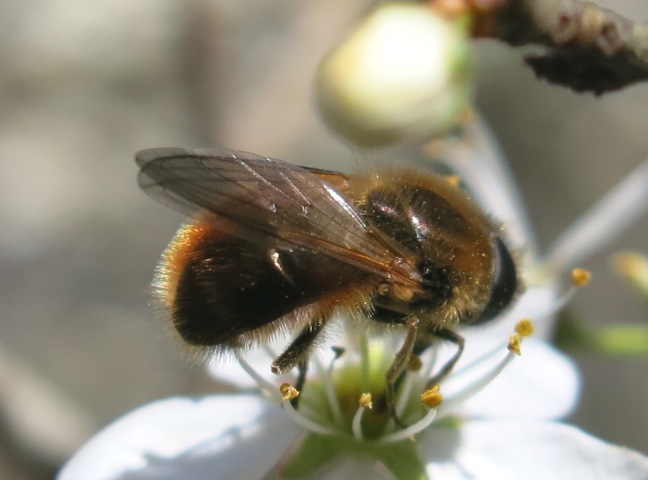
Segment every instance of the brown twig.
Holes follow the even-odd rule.
[[[537,45],[548,47],[547,52],[525,56],[525,60],[538,76],[552,83],[566,86],[578,92],[592,92],[597,95],[616,90],[637,82],[648,80],[648,26],[637,24],[614,12],[590,3],[576,0],[467,0],[474,17],[473,36],[477,38],[495,38],[514,46]]]

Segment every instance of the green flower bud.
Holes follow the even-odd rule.
[[[471,96],[471,69],[466,18],[446,19],[425,4],[397,2],[381,5],[341,44],[324,58],[319,68],[316,84],[319,107],[328,126],[347,139],[364,147],[381,146],[413,140],[422,141],[442,133],[456,124],[461,113],[465,111]]]

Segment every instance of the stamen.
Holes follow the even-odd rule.
[[[405,378],[401,386],[400,390],[400,394],[397,399],[395,409],[398,416],[401,416],[408,402],[411,393],[413,382],[413,375],[406,373]]]
[[[531,319],[523,319],[518,321],[515,327],[515,332],[523,338],[527,337],[532,335],[534,331],[534,325]]]
[[[446,400],[439,409],[439,415],[442,417],[448,414],[459,404],[463,403],[469,398],[475,395],[493,381],[517,355],[514,351],[509,351],[504,358],[494,369],[465,388]]]
[[[587,212],[583,215],[550,246],[545,262],[549,273],[563,271],[570,266],[579,263],[586,257],[610,242],[645,213],[648,206],[648,160],[644,160],[640,165],[631,172]]]
[[[331,418],[312,416],[303,409],[298,410],[290,403],[301,394],[291,384],[283,383],[280,388],[282,404],[289,417],[306,430],[320,435],[341,436],[352,434],[355,440],[361,442],[367,441],[363,431],[363,420],[365,411],[372,408],[372,396],[368,393],[363,393],[359,399],[359,405],[352,418],[350,433],[343,419],[343,414],[333,378],[335,364],[344,350],[334,350],[336,354],[326,367],[316,355],[312,360],[322,383],[331,413]],[[520,351],[520,344],[522,340],[533,333],[533,322],[527,318],[518,322],[508,344],[509,352],[495,367],[467,385],[458,392],[445,400],[439,390],[439,386],[435,386],[419,395],[421,401],[428,411],[413,424],[401,430],[395,430],[391,416],[385,424],[382,437],[375,440],[382,444],[386,444],[405,440],[419,433],[426,428],[438,417],[448,415],[456,406],[477,393],[496,378]],[[427,357],[424,363],[420,357],[412,355],[408,363],[408,367],[396,400],[395,410],[399,418],[411,400],[412,389],[416,379],[429,367]],[[236,358],[247,373],[265,390],[270,391],[276,395],[277,391],[269,382],[263,379],[241,356],[239,352],[235,352]],[[364,361],[369,368],[369,349],[368,341],[364,348],[360,347],[360,351],[364,356],[357,367],[362,369]],[[491,352],[461,370],[459,374],[475,368],[484,358],[492,356],[495,352]]]
[[[366,408],[371,409],[373,408],[372,399],[372,397],[371,393],[363,393],[360,398],[359,401],[359,405]]]
[[[613,259],[613,266],[616,272],[624,277],[641,293],[645,296],[648,296],[648,258],[643,254],[636,252],[622,252],[615,255]]]
[[[575,294],[577,289],[587,284],[591,278],[591,275],[586,269],[577,268],[572,270],[571,284],[561,297],[560,297],[553,302],[548,310],[544,311],[541,319],[548,318],[554,315],[565,307],[566,304],[569,303]]]
[[[400,387],[399,393],[397,396],[395,408],[396,413],[399,418],[403,415],[405,408],[408,404],[414,383],[415,374],[406,371],[403,383]],[[394,419],[391,416],[383,429],[384,432],[392,431],[394,429],[395,423]],[[427,376],[423,376],[420,378],[430,378],[429,374]]]
[[[370,393],[364,393],[360,396],[359,403],[359,407],[354,416],[352,422],[352,430],[355,440],[363,440],[364,436],[362,431],[361,422],[364,412],[367,408],[372,410],[372,398]]]
[[[318,434],[330,436],[335,436],[341,433],[335,429],[317,423],[302,415],[294,408],[289,400],[283,400],[283,406],[285,411],[294,421],[307,430]]]
[[[326,397],[335,422],[339,426],[343,426],[343,421],[341,409],[332,379],[332,372],[334,363],[340,357],[336,355],[330,362],[328,369],[325,370],[322,364],[317,356],[314,356],[313,363],[323,384]]]
[[[572,284],[577,287],[582,287],[588,285],[591,279],[591,273],[584,269],[580,268],[576,268],[572,270]]]
[[[556,299],[551,305],[549,309],[543,312],[541,319],[549,318],[555,315],[567,305],[571,300],[574,296],[576,292],[579,287],[575,286],[572,281],[572,283],[567,289],[562,296]]]
[[[424,417],[414,424],[406,428],[380,438],[379,443],[390,443],[402,441],[420,432],[429,426],[434,420],[437,414],[438,409],[430,409]]]
[[[501,353],[502,349],[507,347],[508,343],[506,344],[501,344],[473,360],[469,363],[456,370],[452,375],[452,379],[454,380],[468,373],[485,362],[490,358],[496,355]],[[428,376],[425,378],[429,378],[429,374]]]
[[[521,350],[520,345],[523,339],[531,335],[534,329],[533,322],[529,319],[522,319],[515,325],[515,331],[510,338],[507,347],[509,351],[504,358],[488,373],[470,384],[443,403],[443,406],[437,409],[439,415],[445,416],[457,405],[464,402],[469,398],[475,395],[493,381],[516,356],[521,354]],[[497,351],[491,351],[482,356],[478,359],[465,366],[453,375],[453,380],[468,373],[493,355]],[[431,389],[429,392],[430,398],[434,399],[434,393],[438,394],[438,390]]]
[[[361,388],[364,389],[368,388],[366,382],[369,377],[370,367],[370,355],[369,342],[367,334],[365,331],[362,331],[359,336],[358,342],[359,344],[361,367],[361,376],[362,380],[365,384],[361,385]]]
[[[429,409],[435,409],[439,407],[443,401],[443,396],[439,393],[440,387],[438,386],[434,386],[421,394],[421,403]]]
[[[519,356],[522,354],[521,349],[521,342],[522,338],[518,333],[514,333],[510,335],[509,343],[507,347],[509,351],[514,353]]]
[[[335,361],[342,357],[346,351],[347,350],[343,347],[338,346],[337,346],[330,347],[334,354],[334,358],[332,360],[329,365],[329,370],[332,370],[333,364],[334,366]]]
[[[287,400],[289,401],[294,399],[298,397],[300,393],[297,389],[288,383],[284,383],[280,386],[280,390],[282,397],[283,402]]]
[[[430,378],[435,367],[438,354],[438,348],[431,348],[430,351],[429,358],[426,363],[427,363],[420,373],[423,378]]]
[[[265,342],[261,342],[261,346],[263,350],[270,358],[272,360],[276,359],[278,357],[277,353],[273,350],[269,344]]]
[[[234,355],[239,364],[248,375],[256,382],[260,389],[268,393],[273,397],[278,399],[278,396],[276,392],[276,385],[273,385],[272,383],[265,379],[258,373],[246,362],[238,351],[234,351]]]

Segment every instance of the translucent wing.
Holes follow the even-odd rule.
[[[226,149],[198,149],[167,148],[140,151],[135,159],[141,168],[139,183],[144,191],[157,200],[189,215],[205,210],[217,216],[229,219],[237,228],[233,233],[249,239],[272,237],[288,244],[313,250],[404,284],[413,284],[416,280],[411,267],[404,262],[405,257],[393,243],[371,228],[356,211],[323,177],[346,179],[342,174],[304,168],[279,160]]]

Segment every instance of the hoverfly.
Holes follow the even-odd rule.
[[[334,313],[344,311],[351,321],[360,317],[405,332],[405,339],[386,375],[386,404],[394,416],[395,385],[411,357],[439,339],[456,343],[457,351],[430,383],[436,382],[450,371],[463,352],[464,338],[455,331],[458,326],[482,324],[494,318],[511,304],[520,285],[514,258],[500,236],[500,228],[492,223],[460,187],[433,173],[400,167],[383,167],[351,175],[294,165],[280,160],[232,150],[165,148],[140,151],[135,159],[140,167],[139,184],[149,196],[193,218],[178,231],[164,254],[156,280],[158,294],[170,312],[174,327],[185,342],[220,352],[251,347],[281,332],[295,332],[293,342],[272,362],[271,370],[279,374],[299,367],[298,387],[303,385],[309,353]]]

